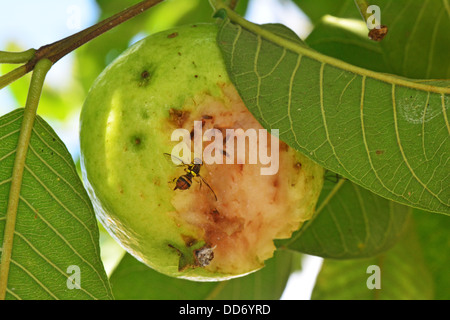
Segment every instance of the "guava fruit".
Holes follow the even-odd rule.
[[[218,281],[244,275],[262,268],[266,259],[271,258],[275,249],[274,239],[288,238],[312,215],[323,184],[323,168],[313,162],[267,132],[261,131],[262,127],[247,109],[229,78],[221,53],[216,43],[217,26],[210,24],[199,24],[192,26],[185,26],[152,35],[134,44],[105,69],[92,86],[81,112],[80,133],[81,161],[83,178],[98,218],[111,235],[132,255],[155,270],[171,276],[200,281]],[[260,174],[268,165],[258,161],[255,165],[249,162],[252,144],[249,137],[244,149],[244,159],[238,160],[239,153],[225,144],[230,138],[227,129],[245,134],[250,129],[263,133],[256,142],[256,147],[265,147],[268,156],[273,150],[278,152],[278,170],[272,174]],[[177,163],[171,155],[175,147],[189,142],[183,139],[172,141],[172,134],[178,130],[189,133],[187,139],[200,132],[203,152],[214,143],[220,147],[210,154],[223,159],[224,164],[183,160],[194,149],[185,149],[177,155],[182,159]],[[209,128],[224,134],[210,137],[210,141],[203,136]],[[195,123],[201,124],[202,131],[194,131]]]

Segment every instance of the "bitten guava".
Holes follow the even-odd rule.
[[[152,268],[166,275],[200,281],[224,280],[250,273],[264,266],[264,261],[272,256],[275,248],[273,240],[288,237],[312,216],[323,182],[323,168],[289,147],[268,132],[261,131],[262,127],[247,109],[228,76],[224,62],[216,42],[217,26],[210,24],[201,24],[193,26],[185,26],[152,35],[134,44],[105,69],[92,86],[81,112],[80,137],[83,177],[99,220],[113,237],[132,255]],[[172,133],[189,132],[187,139],[199,141],[195,134],[200,132],[202,151],[209,150],[214,159],[222,159],[223,163],[186,161],[171,161],[174,147],[191,142],[183,139],[172,141]],[[263,148],[267,155],[278,153],[278,166],[272,174],[262,174],[262,169],[268,167],[267,162],[250,163],[250,153],[256,149]],[[251,131],[262,133],[258,140],[247,138],[244,148],[244,157],[238,160],[238,136]],[[223,134],[205,139],[208,128]],[[195,148],[193,143],[178,156],[186,157]],[[194,131],[194,123],[201,124],[201,131]],[[235,146],[226,144],[231,139],[237,140]],[[230,132],[239,132],[234,137]]]

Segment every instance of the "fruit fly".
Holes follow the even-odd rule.
[[[192,184],[193,178],[200,178],[200,183],[202,182],[210,189],[214,196],[217,202],[217,197],[215,193],[211,187],[206,181],[200,174],[201,164],[200,160],[196,158],[192,163],[186,163],[181,159],[168,153],[164,153],[164,155],[167,159],[173,163],[178,162],[181,164],[176,166],[183,166],[186,174],[182,175],[176,179],[176,184],[174,190],[178,189],[182,190],[186,190],[190,188]]]

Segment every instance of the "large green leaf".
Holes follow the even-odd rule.
[[[305,41],[310,47],[324,54],[328,55],[357,66],[379,72],[394,73],[392,67],[379,42],[371,41],[367,36],[367,26],[361,19],[355,20],[351,20],[327,15],[322,18]],[[386,37],[383,41],[387,41]]]
[[[450,239],[449,235],[450,225],[450,220],[448,217],[439,215],[433,215],[429,213],[418,210],[414,210],[413,215],[419,241],[423,250],[423,255],[428,269],[431,273],[434,285],[434,299],[450,300],[450,273],[447,268],[450,264]]]
[[[6,299],[108,299],[113,298],[100,256],[98,238],[98,229],[92,206],[77,173],[71,157],[65,146],[47,123],[39,117],[36,118],[27,155],[14,232],[10,234],[5,234],[7,200],[11,183],[11,176],[24,109],[18,109],[0,118],[0,200],[0,240],[3,246],[4,238],[13,239],[13,243],[7,287]],[[80,289],[73,288],[73,284],[80,284]]]
[[[288,29],[279,25],[258,26],[247,21],[228,10],[217,39],[231,77],[246,105],[266,129],[280,129],[280,138],[318,163],[381,196],[407,205],[431,211],[449,214],[450,208],[448,159],[450,150],[448,113],[450,81],[413,80],[361,68],[319,53],[309,48]]]
[[[423,212],[414,212],[414,219],[421,223],[411,223],[400,242],[385,253],[369,259],[365,259],[338,261],[329,259],[325,259],[320,272],[311,299],[365,299],[369,300],[416,299],[449,299],[448,288],[449,280],[448,269],[449,257],[447,253],[449,248],[448,237],[448,218]],[[373,275],[373,271],[367,268],[374,265],[380,267],[380,289],[368,289],[367,284],[367,279]],[[373,283],[370,278],[369,283]]]
[[[342,16],[345,14],[350,14],[356,18],[361,17],[356,7],[355,8],[354,0],[319,0],[321,1],[313,0],[294,0],[294,1],[310,19],[314,24],[318,23],[323,16],[328,15]]]
[[[111,276],[110,279],[114,295],[119,300],[139,299],[178,300],[214,299],[219,300],[263,300],[267,299],[274,300],[281,297],[290,274],[299,268],[300,255],[287,251],[277,251],[272,259],[268,260],[264,268],[247,276],[222,282],[196,282],[169,277],[155,271],[138,261],[130,255],[126,254]]]
[[[288,240],[282,241],[277,245],[301,252],[322,257],[340,259],[360,258],[374,256],[392,247],[402,235],[408,224],[411,208],[388,200],[378,196],[367,190],[347,180],[341,180],[337,182],[326,180],[319,200],[315,217],[308,222]]]
[[[389,27],[389,31],[383,41],[377,42],[369,40],[367,36],[368,31],[366,26],[358,12],[353,0],[334,1],[341,4],[341,10],[329,12],[322,18],[306,41],[311,47],[320,52],[369,69],[394,74],[411,78],[434,79],[450,79],[450,59],[448,59],[448,53],[450,49],[450,36],[448,32],[450,28],[450,5],[446,1],[383,0],[371,1],[371,4],[379,5],[381,22]],[[300,6],[303,1],[299,1]]]

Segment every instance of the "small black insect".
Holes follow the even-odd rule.
[[[210,189],[214,196],[217,202],[217,197],[215,193],[211,187],[206,181],[200,174],[201,164],[201,160],[196,158],[192,163],[186,163],[181,159],[168,153],[164,153],[164,157],[173,163],[181,163],[176,166],[183,166],[186,174],[182,175],[176,179],[176,184],[174,190],[178,189],[182,190],[186,190],[190,188],[192,184],[193,178],[199,178],[201,182],[202,182]]]

